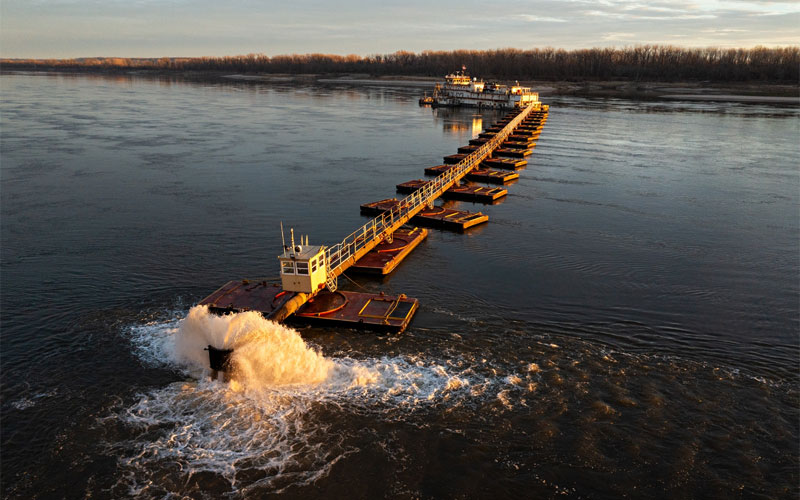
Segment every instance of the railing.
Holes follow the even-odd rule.
[[[327,266],[327,274],[326,285],[330,291],[335,291],[337,286],[337,277],[360,258],[410,219],[425,207],[429,205],[462,178],[473,168],[491,154],[530,113],[537,106],[533,103],[523,109],[519,114],[489,141],[448,170],[408,196],[399,201],[398,205],[371,220],[345,238],[341,242],[326,249],[325,257]]]

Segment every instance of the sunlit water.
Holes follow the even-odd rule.
[[[335,243],[363,222],[358,204],[394,196],[394,184],[416,178],[500,116],[489,112],[419,108],[417,89],[387,86],[291,86],[282,84],[33,75],[2,75],[1,136],[2,270],[2,492],[4,497],[241,498],[277,493],[290,497],[542,497],[603,498],[798,497],[798,470],[798,325],[800,112],[795,108],[752,105],[551,98],[551,114],[529,164],[500,205],[453,204],[490,215],[490,223],[462,235],[436,231],[383,283],[354,275],[347,287],[408,294],[421,300],[421,308],[406,334],[385,336],[339,329],[292,329],[272,324],[252,313],[218,318],[192,305],[230,278],[276,275],[281,222],[311,236],[312,243]],[[211,343],[233,347],[237,376],[230,382],[208,380],[202,348]]]

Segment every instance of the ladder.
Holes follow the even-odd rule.
[[[539,103],[532,103],[522,108],[520,113],[489,141],[463,159],[452,168],[441,174],[422,188],[401,200],[396,207],[374,218],[347,236],[339,243],[325,249],[325,257],[327,273],[326,286],[331,293],[337,290],[337,277],[381,242],[390,237],[399,228],[427,206],[432,206],[434,201],[459,181],[471,170],[489,156],[532,111],[540,108]]]

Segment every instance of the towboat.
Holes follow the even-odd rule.
[[[466,69],[462,67],[462,71],[446,75],[444,83],[437,83],[431,97],[427,95],[420,100],[420,104],[426,103],[436,107],[455,107],[462,106],[484,108],[511,109],[523,107],[529,105],[540,106],[538,92],[532,92],[530,87],[520,86],[518,82],[510,86],[492,82],[485,82],[466,74]]]

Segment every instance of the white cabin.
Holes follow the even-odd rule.
[[[466,72],[462,71],[446,75],[444,84],[437,83],[434,89],[432,105],[437,106],[467,106],[509,109],[522,107],[530,105],[539,105],[538,93],[532,92],[530,87],[524,87],[517,84],[510,87],[495,83],[486,83],[482,80],[468,76]]]
[[[324,246],[308,245],[297,245],[285,249],[283,254],[278,256],[280,263],[282,288],[286,291],[309,293],[313,293],[324,287],[326,282],[326,267]]]

